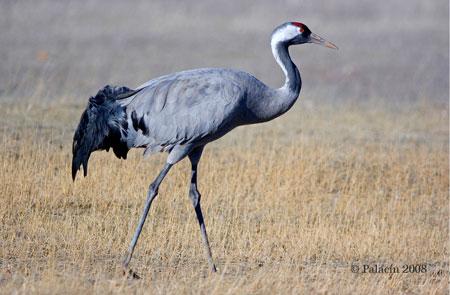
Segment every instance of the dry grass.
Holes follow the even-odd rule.
[[[60,129],[62,117],[75,121],[81,109],[57,104],[43,110],[28,111],[16,105],[3,107],[2,113],[11,123],[21,109],[29,119],[44,117],[47,124],[37,128],[2,129],[0,185],[0,285],[2,292],[39,293],[125,292],[150,293],[272,293],[302,293],[309,292],[348,293],[423,292],[440,294],[448,292],[448,141],[448,111],[438,106],[419,105],[397,113],[352,107],[333,108],[304,106],[269,124],[238,129],[220,141],[209,146],[200,165],[200,188],[214,256],[219,268],[218,275],[209,275],[193,210],[187,196],[189,167],[185,160],[176,166],[163,184],[139,243],[131,266],[142,276],[142,280],[130,281],[121,276],[119,266],[141,211],[147,186],[163,164],[163,155],[142,160],[140,152],[134,152],[127,161],[121,161],[106,153],[95,153],[91,161],[89,177],[72,182],[70,176],[70,130]],[[427,264],[427,274],[353,274],[350,265],[375,264]]]

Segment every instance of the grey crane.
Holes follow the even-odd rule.
[[[86,109],[82,115],[74,136],[73,147],[72,176],[74,181],[79,169],[83,166],[84,176],[87,175],[88,160],[92,151],[112,149],[117,157],[126,159],[128,150],[132,148],[145,148],[144,155],[156,152],[168,152],[166,163],[154,181],[150,184],[143,212],[123,263],[124,269],[128,271],[128,266],[153,200],[157,196],[159,186],[173,165],[187,156],[191,163],[191,176],[189,193],[199,224],[207,259],[212,272],[217,271],[212,257],[200,203],[201,196],[197,187],[198,164],[206,144],[219,138],[238,126],[264,122],[274,119],[289,110],[298,98],[301,87],[301,76],[296,66],[291,60],[288,49],[290,45],[313,43],[336,49],[335,45],[310,31],[306,25],[298,22],[286,22],[275,29],[271,36],[271,48],[275,59],[285,74],[285,83],[281,88],[272,89],[250,74],[242,71],[220,68],[207,68],[184,71],[167,75],[151,80],[134,90],[126,87],[117,87],[107,86],[97,92],[95,97],[90,98]]]

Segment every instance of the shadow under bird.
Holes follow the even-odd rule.
[[[136,89],[107,86],[97,92],[96,97],[91,97],[75,132],[73,143],[72,176],[74,180],[79,169],[82,165],[86,177],[88,162],[91,152],[98,150],[112,150],[118,158],[126,159],[129,148],[145,148],[144,155],[156,152],[167,152],[168,156],[164,166],[154,181],[150,184],[144,208],[124,261],[123,266],[126,272],[152,202],[158,194],[158,188],[172,166],[187,156],[191,163],[191,175],[189,193],[199,224],[205,252],[211,271],[217,272],[212,256],[200,203],[201,197],[197,185],[198,164],[206,144],[221,137],[238,126],[265,122],[274,119],[289,110],[298,98],[302,84],[299,71],[290,58],[288,47],[296,44],[313,43],[336,49],[335,45],[315,34],[304,24],[297,22],[288,22],[276,27],[271,36],[271,48],[275,59],[285,74],[285,83],[281,88],[275,89],[269,87],[249,73],[237,70],[221,68],[207,68],[184,71],[163,76],[149,81]]]

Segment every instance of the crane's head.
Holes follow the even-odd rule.
[[[307,26],[302,23],[298,22],[288,22],[283,24],[276,28],[272,34],[272,42],[279,43],[283,43],[287,45],[294,45],[308,43],[312,43],[321,45],[330,48],[334,49],[338,49],[338,47],[332,43],[328,41],[316,34],[311,32],[311,31]]]

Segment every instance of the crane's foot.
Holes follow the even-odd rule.
[[[215,264],[212,264],[211,268],[211,272],[213,273],[217,273],[217,270]]]
[[[129,263],[131,259],[132,254],[129,252],[128,251],[125,259],[122,265],[122,274],[128,278],[126,279],[140,279],[141,277],[135,272],[131,269],[129,267]]]
[[[128,279],[137,280],[142,278],[135,272],[131,269],[123,269],[123,276],[127,278]]]

